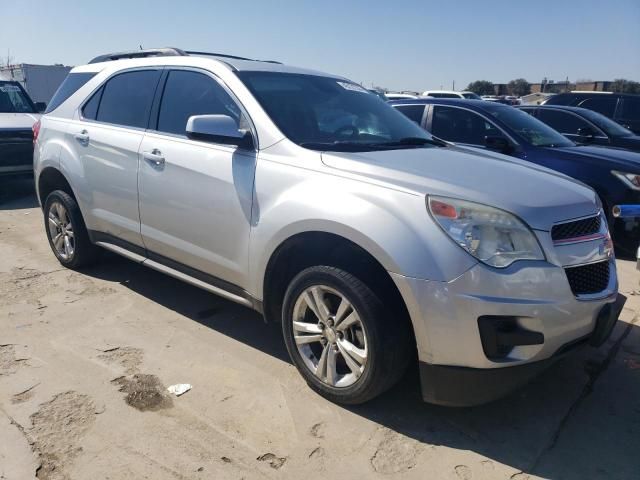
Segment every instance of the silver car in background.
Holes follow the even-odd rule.
[[[459,148],[436,139],[374,95],[345,78],[278,64],[222,55],[161,49],[105,55],[73,70],[52,101],[39,126],[35,146],[35,176],[46,232],[54,254],[63,265],[77,269],[97,259],[101,247],[261,312],[269,321],[280,322],[292,361],[312,388],[333,402],[359,404],[381,394],[400,379],[409,363],[418,361],[424,400],[447,405],[473,405],[504,395],[574,347],[586,343],[598,345],[606,340],[622,308],[611,242],[597,196],[591,189],[560,174],[502,155]]]

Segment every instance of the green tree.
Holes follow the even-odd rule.
[[[494,85],[492,82],[484,80],[479,80],[470,83],[465,90],[476,93],[478,95],[495,95]]]
[[[615,79],[609,88],[609,91],[620,93],[640,93],[640,83],[635,81],[624,79]]]
[[[531,93],[531,88],[529,83],[526,79],[522,78],[519,78],[512,80],[508,83],[507,88],[511,95],[514,95],[519,97]]]

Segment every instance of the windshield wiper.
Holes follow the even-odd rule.
[[[386,147],[403,146],[421,146],[426,144],[440,146],[445,148],[448,144],[441,140],[434,137],[433,138],[415,137],[405,137],[396,141],[379,143],[378,145]]]

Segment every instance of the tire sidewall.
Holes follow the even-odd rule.
[[[75,268],[79,263],[82,253],[80,250],[83,246],[79,239],[84,232],[85,227],[77,204],[74,199],[64,192],[57,190],[49,194],[45,202],[44,211],[44,218],[45,230],[48,241],[51,248],[58,261],[64,266],[70,268]],[[51,207],[54,202],[61,203],[66,209],[71,222],[74,234],[74,253],[70,259],[65,259],[60,256],[53,243],[48,223],[48,218]]]
[[[282,327],[286,345],[292,360],[299,371],[312,388],[326,397],[341,403],[360,403],[356,399],[367,393],[372,387],[378,372],[382,351],[380,343],[380,332],[375,319],[382,314],[383,305],[364,283],[355,277],[350,277],[361,283],[360,289],[365,289],[366,295],[361,294],[335,272],[340,271],[329,267],[312,267],[304,270],[293,279],[286,292],[283,304]],[[311,372],[302,359],[295,342],[292,321],[295,303],[304,290],[314,285],[325,285],[334,289],[344,296],[353,306],[357,310],[364,328],[367,341],[367,362],[363,373],[354,384],[347,387],[332,387],[321,381]]]

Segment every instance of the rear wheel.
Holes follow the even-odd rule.
[[[92,244],[89,238],[87,230],[79,208],[75,199],[62,190],[56,190],[49,194],[45,202],[44,213],[45,228],[51,249],[60,263],[66,267],[74,269],[88,265],[96,260],[99,251],[98,247]]]
[[[335,403],[354,404],[362,403],[378,395],[389,388],[401,378],[405,370],[412,351],[409,344],[410,336],[406,319],[397,317],[366,284],[352,274],[334,267],[318,266],[305,269],[293,279],[285,295],[282,326],[288,351],[295,365],[312,389]]]

